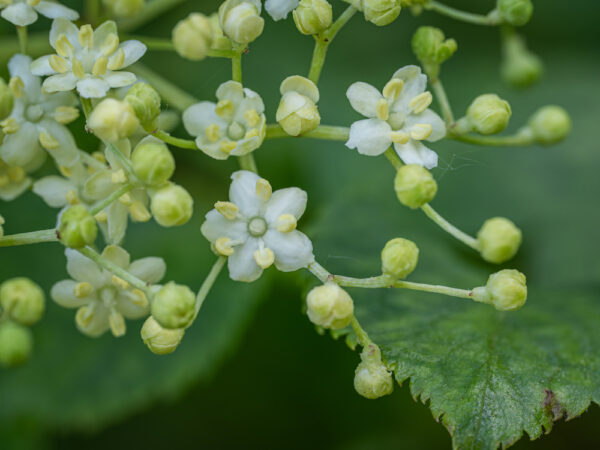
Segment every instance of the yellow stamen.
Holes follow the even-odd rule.
[[[250,139],[250,138],[259,136],[259,131],[257,128],[253,128],[246,133],[244,137],[246,139]]]
[[[259,124],[260,118],[260,117],[258,113],[255,109],[251,109],[244,112],[244,118],[249,127],[254,127]]]
[[[125,58],[125,55],[123,49],[118,49],[110,58],[109,60],[108,67],[109,70],[119,70],[123,66]]]
[[[56,149],[60,146],[59,142],[49,133],[43,132],[39,134],[39,141],[42,146],[43,147],[48,150],[52,150]]]
[[[117,33],[110,33],[106,38],[104,42],[101,47],[101,53],[106,56],[113,54],[117,49],[119,45],[119,39]]]
[[[72,189],[66,192],[65,196],[66,200],[69,205],[75,205],[79,203],[79,201],[77,193],[75,190]]]
[[[225,237],[221,237],[216,240],[215,244],[215,248],[219,254],[223,255],[224,256],[231,256],[234,252],[234,250],[231,244],[231,240],[230,239]]]
[[[109,315],[109,325],[112,333],[114,337],[119,337],[123,336],[126,332],[126,328],[125,321],[123,315],[118,312],[113,308],[112,308]]]
[[[82,79],[85,76],[85,72],[82,63],[77,58],[73,58],[71,59],[72,67],[72,71],[74,75],[78,78]]]
[[[31,6],[37,6],[40,2],[42,0],[28,0],[28,4]]]
[[[106,159],[104,154],[101,152],[96,151],[98,152],[92,152],[92,157],[98,161],[102,163],[106,163]]]
[[[86,328],[91,322],[93,318],[95,311],[94,304],[90,303],[88,306],[84,306],[78,309],[76,313],[76,321],[77,325],[81,328]]]
[[[71,55],[73,51],[73,46],[69,41],[65,34],[60,34],[57,39],[55,43],[55,48],[58,55],[63,57],[67,57]]]
[[[91,284],[88,282],[81,282],[76,284],[73,290],[74,295],[78,298],[83,298],[89,296],[92,292],[93,288]]]
[[[119,201],[126,206],[131,206],[133,203],[133,201],[129,193],[125,193],[119,197]]]
[[[220,134],[220,130],[218,125],[216,124],[210,124],[205,130],[206,135],[207,139],[211,142],[215,142],[218,141]]]
[[[108,62],[108,58],[107,58],[103,56],[98,58],[95,62],[92,70],[92,74],[97,77],[106,74],[107,70]]]
[[[133,303],[137,306],[144,308],[148,306],[149,302],[144,292],[139,289],[133,289],[131,292],[132,295],[129,297],[132,303]]]
[[[409,105],[412,110],[417,114],[421,114],[423,112],[431,105],[433,98],[431,93],[427,91],[420,94],[416,96],[410,101]]]
[[[111,180],[113,184],[125,183],[127,180],[126,176],[122,168],[118,170],[113,172],[111,176]]]
[[[256,194],[258,198],[264,202],[268,201],[272,194],[272,188],[270,184],[267,180],[260,178],[256,183]]]
[[[225,99],[227,100],[222,100],[218,102],[215,108],[215,113],[220,117],[226,117],[230,116],[233,112],[233,104],[231,100]]]
[[[388,82],[385,86],[383,90],[383,95],[391,102],[395,101],[399,96],[403,89],[404,85],[404,81],[398,78],[394,78]]]
[[[379,99],[376,105],[376,109],[377,117],[381,120],[387,120],[389,117],[389,104],[387,100],[383,98],[382,98],[380,99]]]
[[[12,76],[9,82],[9,87],[12,92],[13,96],[16,98],[20,98],[23,94],[24,88],[24,84],[22,80],[19,76]]]
[[[8,176],[11,181],[17,183],[23,180],[26,176],[25,171],[20,167],[14,166],[8,168],[7,173]]]
[[[78,34],[78,39],[81,46],[85,48],[91,49],[93,46],[93,30],[91,25],[87,24],[80,27]]]
[[[124,290],[129,288],[129,283],[121,278],[115,275],[112,275],[111,280],[112,284]]]
[[[288,233],[296,229],[297,221],[295,217],[291,214],[284,214],[279,216],[277,220],[277,224],[276,226],[278,231],[282,233]]]
[[[79,116],[79,111],[77,108],[69,106],[60,106],[55,109],[54,115],[54,119],[58,122],[62,124],[68,124],[76,120]]]
[[[272,250],[268,248],[264,248],[255,251],[253,255],[255,261],[262,269],[266,269],[271,266],[274,262],[275,258],[274,254]]]
[[[239,212],[239,208],[234,203],[230,202],[223,202],[219,201],[214,204],[216,209],[222,216],[228,220],[235,220]]]
[[[433,129],[431,124],[417,124],[412,127],[410,134],[411,138],[417,140],[424,140],[428,138],[432,133]]]
[[[73,173],[71,168],[64,166],[60,166],[59,164],[58,168],[61,174],[67,178],[72,176],[72,172]]]
[[[410,137],[408,133],[400,131],[392,131],[391,134],[391,138],[392,142],[401,144],[405,144],[409,141]]]
[[[232,152],[237,146],[237,142],[231,141],[222,141],[219,147],[222,152],[228,154]]]
[[[131,216],[134,221],[139,222],[146,222],[151,219],[151,214],[143,203],[139,201],[134,201],[129,207],[129,211]]]
[[[51,55],[48,61],[50,66],[55,72],[60,73],[64,73],[68,71],[69,67],[68,63],[66,59],[60,56],[56,55]]]
[[[104,210],[100,212],[93,216],[99,222],[106,223],[107,221],[107,214]]]
[[[19,129],[19,125],[15,118],[14,117],[10,117],[1,122],[0,121],[0,125],[2,128],[2,132],[5,134],[11,134],[16,133]]]

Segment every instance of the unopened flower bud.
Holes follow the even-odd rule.
[[[30,326],[37,322],[42,318],[45,308],[45,297],[41,288],[35,283],[27,278],[14,278],[4,282],[0,287],[0,305],[4,313],[12,320],[24,326]]]
[[[559,142],[566,138],[570,132],[571,128],[571,120],[568,113],[562,107],[553,105],[541,107],[530,119],[528,125],[538,143],[546,145],[554,144]]]
[[[325,0],[301,0],[298,6],[293,12],[293,18],[297,28],[302,34],[309,35],[313,35],[321,33],[330,27],[332,23],[332,6]]]
[[[0,324],[0,365],[7,367],[13,367],[22,364],[28,360],[31,354],[33,346],[33,340],[30,329],[13,322],[5,321]]]
[[[11,90],[3,78],[0,78],[0,120],[2,120],[9,116],[13,108],[14,102],[14,98]]]
[[[512,113],[511,108],[508,102],[502,99],[495,94],[485,94],[479,96],[472,102],[467,111],[467,118],[475,131],[483,135],[497,134],[504,130],[508,125]]]
[[[87,122],[88,126],[95,135],[102,140],[110,143],[114,143],[130,136],[137,130],[139,123],[134,110],[128,102],[107,98],[98,104],[92,112]]]
[[[390,276],[395,279],[402,279],[406,277],[415,270],[418,262],[419,250],[415,243],[409,240],[401,238],[396,238],[387,242],[381,254],[382,266],[382,273]]]
[[[253,41],[261,35],[264,27],[264,19],[260,16],[261,8],[261,4],[260,0],[226,0],[219,8],[219,19],[221,27],[226,35],[233,41],[239,44],[245,45]]]
[[[145,321],[141,330],[141,337],[143,341],[152,353],[159,355],[164,355],[173,353],[180,343],[185,333],[185,329],[168,329],[163,327],[157,322],[153,316],[149,316],[146,321]]]
[[[357,367],[355,372],[354,385],[356,392],[360,395],[368,399],[376,399],[392,393],[394,387],[392,374],[386,368],[381,359],[381,354],[378,347],[374,345],[368,345],[363,350],[361,354],[361,362]]]
[[[416,209],[433,200],[437,192],[437,183],[429,171],[420,165],[410,164],[401,167],[396,174],[394,186],[399,201],[404,205],[412,209]]]
[[[540,79],[544,70],[542,61],[539,57],[527,49],[524,39],[513,31],[507,33],[503,41],[503,57],[501,69],[501,73],[504,80],[509,84],[518,88],[523,88],[532,85]]]
[[[145,4],[145,0],[103,0],[104,5],[109,9],[115,17],[120,18],[131,18],[140,12],[144,8]]]
[[[497,5],[497,10],[504,22],[514,26],[522,26],[529,22],[533,12],[533,5],[531,0],[498,0]]]
[[[291,76],[284,80],[281,85],[280,89],[282,96],[276,115],[276,120],[288,135],[297,136],[313,130],[320,124],[320,115],[316,104],[319,99],[319,91],[316,85],[312,81],[300,76]]]
[[[335,283],[327,283],[323,285],[313,288],[309,293],[306,300],[308,317],[314,324],[326,328],[330,328],[334,330],[341,329],[349,325],[354,313],[354,304],[349,294]]]
[[[151,201],[151,211],[156,221],[161,225],[165,227],[175,226],[185,224],[191,218],[193,211],[193,200],[189,193],[182,187],[171,183],[155,192]]]
[[[93,244],[96,239],[98,230],[96,222],[94,218],[84,205],[75,205],[69,207],[63,211],[59,218],[59,223],[58,230],[60,241],[66,246],[72,248],[81,248]]]
[[[427,72],[433,72],[434,77],[438,75],[440,65],[451,57],[457,49],[457,42],[453,39],[446,39],[443,31],[437,28],[429,26],[420,26],[412,37],[412,48],[419,61],[422,63]]]
[[[146,184],[156,186],[167,182],[172,175],[175,169],[175,161],[167,146],[159,140],[152,138],[147,138],[138,144],[131,155],[131,160],[134,173],[138,178]]]
[[[157,91],[149,84],[143,82],[139,82],[135,84],[128,90],[124,100],[132,107],[135,114],[142,126],[146,128],[154,128],[156,124],[156,121],[161,111],[161,98]]]
[[[480,252],[484,260],[496,264],[500,264],[509,260],[517,253],[522,241],[522,232],[517,228],[513,222],[505,218],[497,217],[486,220],[477,235]]]
[[[163,327],[167,329],[181,329],[189,326],[195,315],[195,311],[196,295],[186,286],[177,284],[173,282],[169,282],[158,290],[154,295],[151,307],[151,313],[155,320]]]
[[[490,276],[486,286],[473,289],[473,300],[493,305],[497,310],[504,311],[514,311],[519,309],[526,303],[527,295],[526,276],[519,271],[510,269],[505,269]]]
[[[401,9],[401,0],[363,0],[363,12],[366,20],[378,26],[384,26],[390,24],[399,16]]]
[[[202,14],[198,13],[192,13],[186,18],[177,23],[172,33],[173,42],[175,49],[179,55],[190,60],[197,61],[204,59],[208,54],[212,46],[215,35],[214,28],[209,18]]]

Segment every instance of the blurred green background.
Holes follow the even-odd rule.
[[[449,434],[432,417],[428,407],[411,399],[407,386],[397,387],[393,395],[377,401],[366,401],[355,394],[351,383],[359,356],[329,337],[319,336],[301,311],[302,297],[312,281],[303,274],[269,274],[255,285],[239,285],[221,276],[199,320],[174,355],[161,358],[151,355],[139,340],[139,324],[130,323],[127,337],[118,341],[109,336],[93,341],[75,331],[72,312],[49,303],[45,322],[35,327],[35,356],[26,367],[0,373],[0,448],[198,448],[375,449],[450,448]],[[407,10],[390,26],[378,29],[357,15],[332,44],[320,85],[322,124],[348,125],[357,118],[343,94],[352,82],[362,80],[381,87],[398,67],[416,62],[409,45],[411,35],[421,24],[436,25],[459,42],[459,52],[444,66],[442,77],[456,114],[461,114],[476,95],[493,91],[510,101],[514,111],[511,130],[516,130],[541,104],[556,103],[570,110],[574,123],[572,137],[553,148],[488,149],[443,142],[436,145],[442,163],[435,173],[441,190],[433,205],[459,227],[473,233],[487,217],[500,214],[511,218],[526,232],[523,249],[511,265],[525,271],[531,284],[542,289],[598,288],[600,268],[598,231],[600,223],[597,195],[600,191],[598,124],[600,117],[600,4],[585,0],[537,2],[533,21],[523,29],[531,49],[543,57],[547,68],[542,82],[527,91],[514,91],[502,83],[499,75],[500,51],[498,30],[462,24],[429,12],[415,18]],[[309,208],[301,226],[313,239],[318,260],[332,271],[365,277],[377,271],[378,254],[385,241],[397,235],[414,239],[421,247],[422,259],[414,280],[469,287],[493,270],[418,214],[396,206],[391,187],[393,174],[383,159],[362,157],[338,143],[287,139],[266,142],[255,154],[261,173],[277,188],[299,185],[309,193]],[[176,149],[178,181],[192,192],[196,201],[194,219],[182,228],[162,230],[153,223],[131,226],[125,245],[134,258],[151,255],[164,257],[168,265],[167,277],[197,288],[213,260],[199,229],[204,214],[216,200],[226,199],[229,173],[237,169],[236,161],[216,162],[199,153]],[[312,50],[311,38],[298,34],[291,20],[275,23],[269,18],[263,35],[244,58],[244,83],[265,99],[268,122],[272,123],[279,98],[279,82],[288,75],[307,74]],[[172,53],[150,52],[143,61],[198,98],[212,101],[216,87],[231,76],[227,60],[184,61]],[[65,278],[63,250],[57,244],[1,250],[0,278],[29,275],[48,291],[53,282]],[[600,448],[600,408],[593,406],[580,419],[558,423],[550,435],[532,443],[525,437],[514,448]],[[6,233],[51,227],[56,214],[31,193],[13,204],[0,203],[0,213],[7,218]],[[139,30],[140,34],[168,37],[174,24],[192,10],[209,13],[217,9],[218,0],[189,1]],[[336,221],[331,212],[339,201],[359,215],[367,203],[370,216],[352,223]],[[494,1],[459,0],[447,4],[482,14],[493,6]],[[83,149],[94,145],[90,136],[76,136]],[[13,31],[3,22],[3,37]],[[334,0],[334,10],[339,12],[342,2]],[[50,26],[42,18],[35,27]],[[173,134],[186,136],[181,127]]]

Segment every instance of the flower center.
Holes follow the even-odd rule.
[[[391,114],[390,115],[388,121],[389,125],[391,126],[392,130],[397,130],[401,129],[404,125],[405,120],[406,118],[404,113],[400,112],[395,112]]]
[[[38,122],[42,117],[44,113],[42,106],[38,104],[32,104],[34,105],[29,105],[26,110],[26,117],[29,122]]]
[[[246,131],[244,126],[238,122],[233,121],[229,126],[227,130],[228,137],[232,140],[235,141],[242,139],[244,136]]]
[[[259,237],[265,234],[267,230],[267,226],[266,221],[260,217],[256,217],[251,219],[248,223],[248,230],[251,235],[255,237]]]
[[[116,299],[117,291],[115,287],[111,286],[105,286],[99,290],[99,297],[103,303],[105,307],[109,308],[112,307]]]

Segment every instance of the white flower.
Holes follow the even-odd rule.
[[[66,308],[78,308],[75,318],[78,329],[83,333],[92,337],[98,337],[110,329],[115,337],[122,336],[126,330],[124,318],[130,319],[138,319],[149,315],[149,302],[144,292],[131,286],[126,282],[100,267],[96,263],[72,249],[66,249],[67,271],[73,279],[64,280],[57,283],[52,287],[51,296],[56,303]],[[121,247],[110,245],[104,249],[102,256],[148,284],[154,284],[160,281],[164,275],[167,266],[161,258],[149,257],[130,262],[130,255]]]
[[[30,187],[32,181],[23,168],[18,166],[10,166],[0,159],[0,198],[4,201],[12,201],[18,197]]]
[[[51,19],[64,18],[71,20],[76,20],[80,17],[77,12],[58,3],[52,1],[38,0],[0,0],[0,9],[2,9],[1,17],[17,26],[27,26],[35,22],[38,18],[38,13]]]
[[[268,181],[249,171],[238,171],[233,174],[229,194],[230,202],[217,202],[214,209],[207,213],[205,221],[201,229],[202,233],[212,244],[217,253],[228,257],[228,265],[230,276],[233,280],[250,282],[259,278],[263,270],[274,264],[279,271],[293,271],[308,266],[314,259],[311,242],[307,236],[296,230],[297,221],[305,211],[307,200],[306,192],[296,187],[283,189],[273,192]]]
[[[438,158],[436,153],[423,144],[424,140],[434,142],[443,138],[447,130],[442,119],[434,112],[428,108],[432,101],[431,93],[426,92],[427,78],[418,66],[407,66],[397,71],[383,89],[383,94],[367,83],[359,82],[352,84],[346,93],[353,109],[369,118],[352,123],[349,139],[346,145],[362,154],[374,156],[384,153],[393,144],[398,156],[407,164],[418,164],[430,169],[437,166]]]
[[[272,18],[276,21],[287,18],[287,15],[298,6],[300,0],[266,0],[265,5],[266,10]]]
[[[82,97],[89,98],[103,98],[110,88],[118,88],[133,84],[136,80],[135,74],[119,70],[132,64],[141,58],[146,51],[146,45],[136,40],[131,40],[119,43],[116,23],[112,21],[106,21],[95,30],[89,25],[84,25],[79,29],[69,20],[59,18],[54,20],[50,33],[50,44],[56,50],[57,54],[43,56],[32,63],[31,69],[34,74],[42,76],[51,75],[43,83],[44,89],[49,92],[77,90]]]
[[[78,117],[79,111],[75,107],[77,103],[76,97],[70,93],[60,93],[48,95],[42,92],[40,78],[31,74],[30,68],[31,58],[25,55],[17,54],[12,57],[8,64],[11,79],[9,85],[13,93],[14,101],[14,106],[10,116],[1,122],[2,130],[5,136],[0,147],[0,156],[7,164],[26,168],[32,165],[40,165],[39,161],[44,158],[43,146],[59,165],[66,166],[71,166],[78,160],[79,154],[75,141],[70,131],[64,125],[70,123]]]
[[[196,138],[196,146],[208,155],[216,159],[226,159],[231,155],[241,156],[256,150],[263,142],[266,132],[266,119],[264,113],[264,105],[260,96],[255,92],[242,86],[239,82],[229,81],[222,84],[216,92],[218,103],[204,101],[191,106],[183,113],[183,123],[188,133]]]

